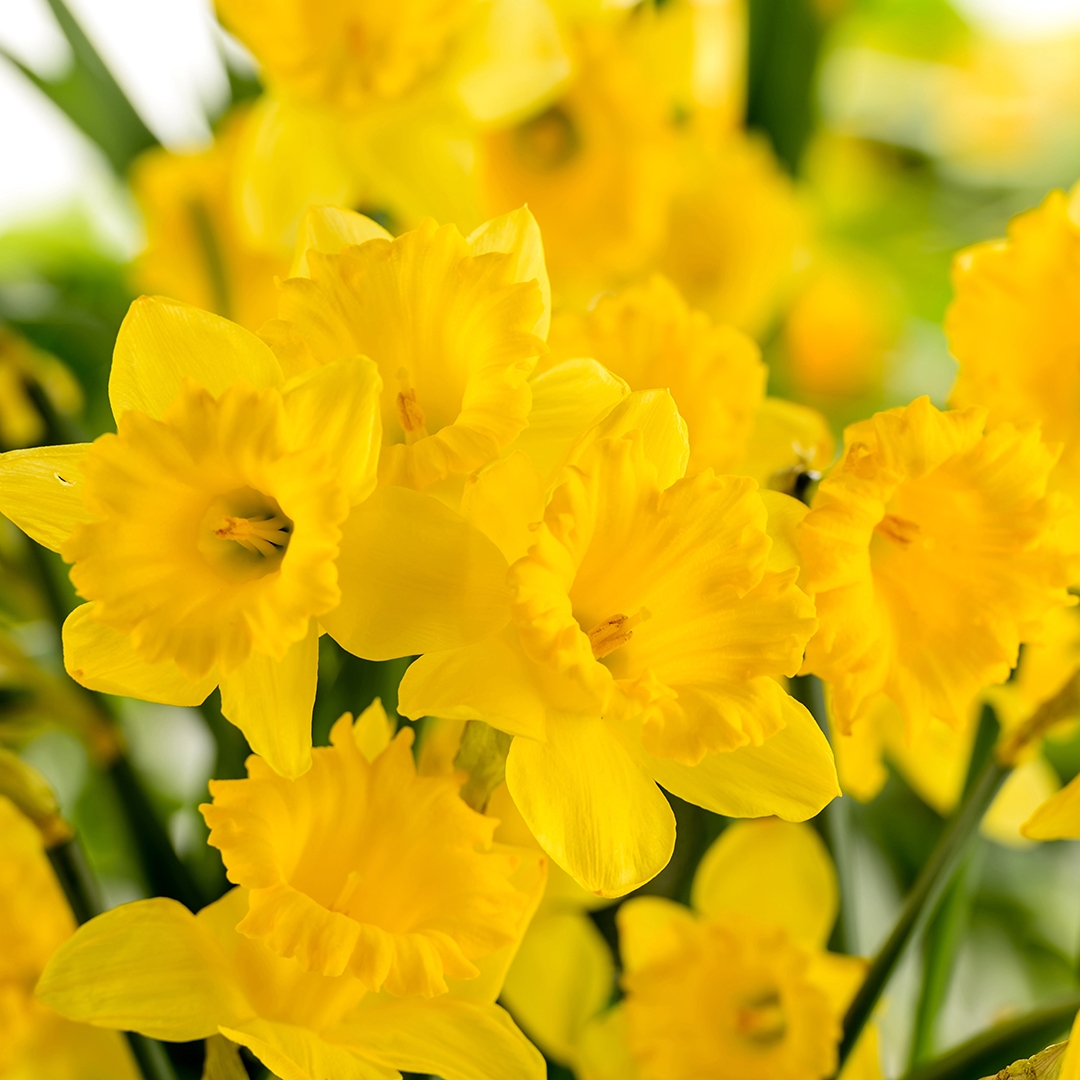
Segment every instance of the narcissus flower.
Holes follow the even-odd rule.
[[[75,922],[43,850],[41,833],[8,799],[0,796],[0,1077],[16,1079],[44,1077],[69,1078],[85,1077],[89,1080],[137,1080],[139,1073],[120,1035],[68,1021],[32,997],[34,986],[51,955],[75,930]]]
[[[1010,223],[1007,239],[980,244],[959,253],[953,266],[956,297],[945,319],[950,347],[960,366],[951,401],[958,406],[980,405],[989,409],[991,424],[1040,422],[1045,438],[1065,444],[1050,485],[1080,495],[1080,371],[1074,361],[1080,346],[1080,325],[1074,315],[1080,304],[1080,186],[1069,196],[1060,191],[1052,192],[1039,208],[1023,213]]]
[[[0,447],[9,448],[34,445],[47,435],[47,423],[32,395],[32,388],[42,393],[49,405],[61,416],[69,417],[79,412],[83,405],[83,393],[78,381],[60,360],[6,328],[0,328]]]
[[[298,781],[279,778],[258,756],[248,759],[248,780],[210,781],[213,804],[201,807],[211,831],[208,843],[220,849],[231,880],[249,890],[249,910],[237,929],[280,955],[296,959],[304,970],[335,977],[348,972],[372,992],[430,996],[448,992],[447,980],[473,980],[481,974],[475,963],[518,941],[538,898],[515,885],[523,860],[545,864],[539,852],[491,844],[497,821],[474,811],[457,795],[462,776],[418,777],[411,750],[412,731],[404,730],[395,738],[378,701],[355,724],[346,713],[331,730],[332,747],[313,750],[313,768]]]
[[[310,719],[315,690],[320,620],[330,619],[339,642],[374,659],[411,653],[478,618],[480,635],[505,621],[504,561],[488,540],[439,503],[410,491],[374,495],[380,437],[379,374],[373,362],[354,355],[287,380],[273,354],[257,337],[215,316],[171,301],[144,298],[134,303],[118,335],[109,391],[119,430],[90,444],[15,451],[0,459],[0,508],[28,533],[73,563],[72,580],[89,603],[75,609],[64,626],[65,663],[73,678],[94,689],[173,704],[196,704],[220,684],[224,714],[243,729],[254,749],[285,775],[300,775],[310,764]],[[460,591],[476,588],[467,607]]]
[[[821,627],[807,648],[805,668],[831,682],[833,711],[840,730],[846,733],[883,692],[899,706],[911,731],[922,730],[933,716],[958,729],[966,722],[974,698],[987,684],[1004,681],[1016,662],[1019,644],[1037,634],[1048,613],[1067,604],[1073,550],[1058,532],[1067,508],[1045,488],[1058,453],[1041,442],[1038,430],[1001,425],[985,433],[986,411],[978,408],[942,413],[922,397],[907,407],[890,410],[846,429],[843,457],[820,486],[798,535],[803,564],[802,586],[815,597]]]
[[[248,908],[247,892],[238,887],[195,915],[174,901],[159,898],[126,904],[86,923],[52,958],[38,985],[38,997],[62,1015],[101,1027],[135,1031],[167,1041],[189,1041],[219,1034],[246,1047],[276,1075],[297,1080],[399,1080],[399,1071],[434,1073],[451,1080],[543,1080],[544,1061],[495,1001],[511,951],[496,956],[478,979],[455,985],[439,998],[398,998],[368,992],[363,982],[346,974],[335,977],[304,971],[297,960],[284,958],[235,930]]]
[[[552,858],[590,891],[619,896],[652,877],[668,862],[674,840],[674,819],[656,783],[691,801],[734,817],[774,813],[796,819],[811,816],[837,792],[831,753],[808,713],[787,694],[776,678],[795,671],[814,626],[813,606],[794,584],[798,571],[788,533],[802,512],[795,501],[770,492],[768,504],[750,479],[705,474],[683,479],[687,454],[685,430],[667,395],[636,396],[631,405],[656,405],[640,428],[608,419],[585,440],[551,492],[526,552],[510,568],[514,619],[504,632],[466,649],[427,653],[407,671],[400,688],[399,707],[406,715],[480,719],[515,736],[506,763],[507,787],[530,829]],[[533,520],[512,460],[489,477],[492,484],[507,483],[518,493],[514,502],[493,501],[473,516],[512,550],[529,530],[506,528],[506,507],[521,507],[524,523]]]
[[[379,472],[385,482],[419,488],[471,472],[494,458],[526,427],[532,397],[527,378],[546,347],[536,332],[546,333],[548,313],[543,253],[536,224],[526,209],[488,223],[466,240],[453,225],[438,227],[431,221],[395,240],[370,219],[334,211],[312,212],[300,240],[301,274],[282,284],[279,320],[263,329],[289,375],[360,354],[372,358],[382,377],[381,411],[384,448]]]

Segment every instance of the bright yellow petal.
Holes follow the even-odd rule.
[[[236,1027],[222,1025],[221,1033],[234,1042],[247,1047],[279,1080],[325,1080],[329,1077],[339,1080],[397,1080],[397,1073],[392,1069],[342,1047],[330,1044],[313,1031],[295,1026],[258,1019]]]
[[[835,869],[818,833],[808,826],[769,819],[736,823],[727,828],[705,854],[696,872],[691,895],[693,906],[707,916],[736,910],[766,923],[783,926],[794,940],[811,947],[823,948],[838,912],[839,894]]]
[[[212,936],[185,907],[170,899],[157,898],[126,904],[96,917],[81,927],[55,953],[43,972],[36,991],[40,999],[65,1017],[101,1027],[138,1031],[152,1038],[181,1041],[205,1038],[217,1032],[219,1025],[241,1024],[254,1013],[239,987],[225,955]]]
[[[82,501],[83,459],[89,444],[73,444],[16,450],[0,455],[0,511],[35,541],[54,551],[59,551],[76,524],[90,520],[92,516],[84,507]]]
[[[15,1064],[4,1071],[4,1080],[141,1080],[142,1076],[126,1041],[120,1033],[70,1021],[42,1008],[37,1010],[29,1036],[16,1053]]]
[[[854,1048],[840,1075],[840,1080],[883,1080],[878,1031],[877,1024],[869,1023]],[[1071,1079],[1080,1080],[1080,1076]],[[1066,1080],[1063,1075],[1059,1080]]]
[[[829,466],[835,454],[835,440],[827,420],[816,410],[804,405],[775,397],[766,397],[757,410],[747,445],[745,456],[737,471],[752,476],[764,487],[785,477],[794,469],[810,469],[820,472]]]
[[[334,362],[309,371],[290,382],[284,394],[285,410],[295,447],[316,447],[327,455],[327,466],[339,475],[341,485],[354,505],[368,497],[375,487],[382,434],[380,405],[381,381],[377,366],[367,358],[359,357]]]
[[[666,799],[601,718],[549,714],[546,743],[515,737],[506,762],[506,782],[514,801],[542,848],[586,889],[601,895],[619,897],[654,877],[670,860],[675,838],[675,818]]]
[[[544,739],[546,710],[543,699],[535,689],[530,671],[531,663],[522,651],[515,632],[507,632],[463,648],[425,654],[408,668],[399,687],[398,710],[413,720],[426,716],[463,720],[482,720],[503,731],[536,739]]]
[[[684,938],[678,930],[696,921],[693,913],[682,905],[663,897],[641,896],[629,900],[620,907],[616,916],[619,933],[619,948],[624,970],[630,974],[652,963],[662,961],[684,949]]]
[[[385,750],[393,737],[395,729],[394,724],[388,717],[380,699],[376,697],[371,705],[360,714],[354,726],[353,733],[357,744],[365,758],[371,762]]]
[[[1036,757],[1019,765],[1007,778],[981,822],[980,829],[982,835],[1003,845],[1020,849],[1032,846],[1034,839],[1026,834],[1025,823],[1051,799],[1060,788],[1060,780],[1054,768],[1042,757]],[[1077,820],[1077,832],[1080,833],[1080,819]]]
[[[408,489],[382,487],[352,512],[344,527],[338,569],[342,603],[321,619],[326,629],[343,648],[364,658],[377,660],[459,647],[499,630],[510,618],[505,561],[494,543],[435,498]]]
[[[177,396],[185,379],[190,379],[217,396],[236,382],[244,382],[260,390],[282,385],[281,369],[269,347],[253,334],[232,322],[184,303],[160,297],[142,297],[133,302],[118,332],[109,382],[109,398],[116,419],[132,408],[159,420]]]
[[[179,706],[196,706],[202,703],[218,683],[214,672],[198,680],[189,679],[171,659],[150,665],[135,652],[129,635],[105,626],[94,618],[94,603],[77,606],[64,622],[62,632],[65,667],[75,682],[102,693],[133,697],[148,701]]]
[[[781,573],[800,564],[797,543],[797,530],[799,524],[808,512],[809,508],[799,500],[777,491],[762,489],[758,493],[765,505],[768,515],[766,530],[772,541],[767,562],[767,571]]]
[[[265,759],[279,775],[293,779],[307,772],[311,765],[311,718],[316,689],[318,658],[318,631],[316,622],[312,619],[307,636],[294,644],[279,662],[260,653],[252,653],[242,665],[221,679],[222,711],[226,718],[243,731],[253,751]]]
[[[614,987],[615,971],[611,950],[597,928],[585,914],[576,912],[556,912],[536,918],[526,934],[504,985],[502,999],[533,1040],[541,1046],[547,1055],[565,1063],[572,1059],[576,1041],[585,1025],[608,1004]]]
[[[841,1016],[845,1013],[859,987],[864,979],[869,965],[867,959],[817,950],[811,957],[806,973],[807,980],[823,991],[829,999],[834,1015]]]
[[[369,1007],[362,1006],[343,1024],[327,1036],[402,1071],[436,1074],[444,1080],[543,1080],[547,1071],[542,1057],[522,1034],[505,1011],[495,1005],[455,999],[447,996],[425,1001],[383,999]]]
[[[392,236],[385,228],[365,215],[337,206],[310,206],[305,215],[298,236],[290,277],[310,277],[306,253],[311,249],[324,254],[336,254],[346,247],[363,243],[372,239],[392,240]]]
[[[1080,1080],[1080,1013],[1079,1011],[1073,1025],[1069,1041],[1069,1047],[1066,1052],[1058,1080]]]
[[[1022,826],[1021,831],[1024,836],[1035,840],[1072,839],[1080,839],[1080,777],[1076,777],[1066,786],[1041,805]]]
[[[534,376],[530,381],[533,397],[528,426],[517,438],[511,447],[526,454],[541,477],[548,483],[585,432],[595,425],[629,394],[629,386],[592,359],[571,359]]]
[[[551,317],[551,289],[544,258],[543,247],[539,226],[526,206],[482,224],[468,236],[467,241],[475,255],[490,252],[501,252],[513,254],[516,260],[512,270],[513,280],[523,282],[537,280],[545,306],[533,332],[546,341]],[[502,0],[502,7],[521,5],[539,7],[535,0]]]
[[[525,453],[515,450],[467,479],[460,509],[464,517],[495,543],[509,565],[525,554],[535,541],[535,530],[531,527],[543,517],[545,487],[540,476]]]
[[[758,817],[774,815],[788,821],[807,821],[840,793],[832,752],[827,740],[808,712],[790,698],[786,713],[786,727],[759,746],[748,745],[729,752],[709,754],[697,766],[686,766],[670,760],[650,759],[649,764],[655,780],[680,798],[720,814],[733,817]]]

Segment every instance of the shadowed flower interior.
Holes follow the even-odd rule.
[[[354,726],[348,713],[337,722],[331,734],[332,747],[314,750],[312,770],[295,782],[277,777],[259,757],[249,758],[247,780],[210,782],[214,803],[201,808],[211,830],[210,843],[220,849],[231,880],[250,889],[250,908],[238,929],[281,955],[296,958],[303,968],[335,977],[347,971],[373,991],[384,988],[393,995],[434,995],[447,992],[446,979],[471,979],[479,974],[475,963],[519,936],[531,902],[511,881],[520,861],[515,849],[491,843],[497,821],[472,811],[457,795],[461,777],[418,777],[413,760],[411,730],[403,731],[369,762],[357,741],[371,724],[381,724],[383,744],[388,736],[385,716],[377,705]]]

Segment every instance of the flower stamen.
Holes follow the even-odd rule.
[[[587,632],[594,657],[599,661],[631,640],[634,628],[651,617],[651,612],[643,607],[634,615],[615,614],[604,620]]]
[[[736,1013],[735,1024],[737,1032],[748,1041],[761,1046],[770,1046],[782,1040],[786,1032],[787,1025],[779,993],[775,990],[768,990],[744,1002]]]
[[[426,426],[426,415],[417,400],[416,390],[409,383],[407,371],[402,367],[397,374],[400,388],[396,398],[396,403],[399,421],[405,436],[406,445],[411,445],[429,435]]]
[[[876,531],[888,539],[907,547],[920,533],[920,528],[917,523],[893,514],[886,514],[876,526]]]
[[[276,513],[262,518],[224,515],[213,531],[214,536],[221,540],[233,540],[246,550],[265,557],[283,552],[288,544],[293,524],[281,514]]]

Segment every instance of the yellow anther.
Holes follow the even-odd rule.
[[[588,635],[594,657],[599,660],[605,657],[630,641],[633,636],[633,629],[641,623],[651,617],[651,613],[644,606],[633,616],[618,614],[609,617],[588,631]]]
[[[411,444],[419,439],[427,436],[426,424],[426,417],[416,398],[416,393],[414,389],[408,388],[399,392],[396,399],[397,409],[400,423],[406,437],[406,443]]]
[[[253,518],[225,515],[213,530],[214,536],[219,539],[235,541],[247,550],[265,556],[278,554],[287,546],[292,525],[283,515],[275,515],[264,518]]]

